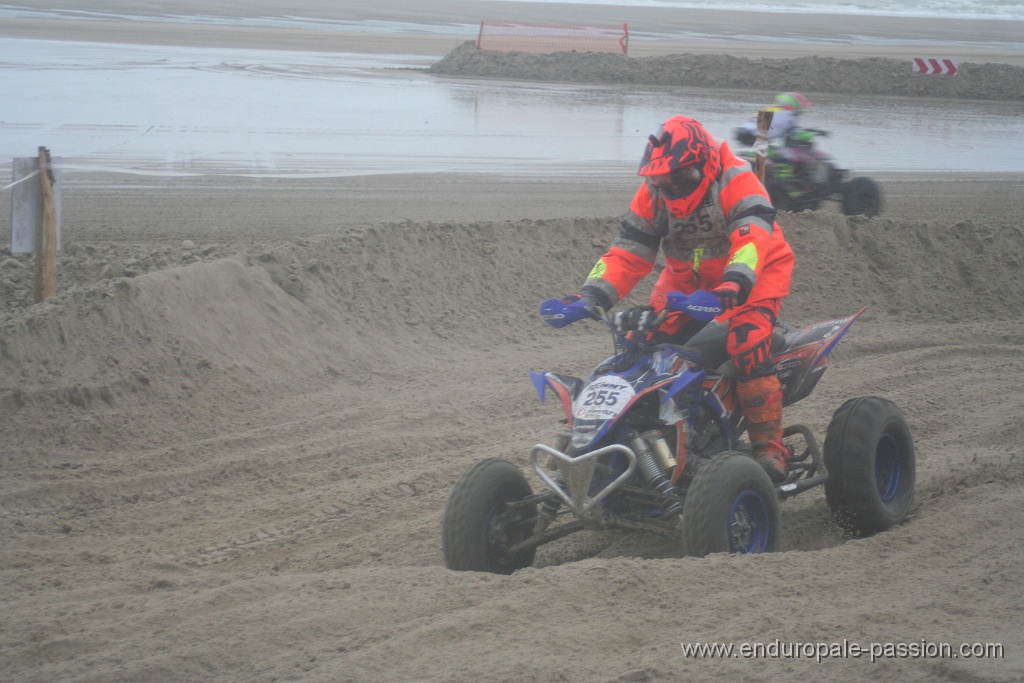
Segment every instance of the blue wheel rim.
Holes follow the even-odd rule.
[[[877,490],[883,503],[888,503],[894,499],[900,491],[902,478],[902,454],[899,443],[890,433],[883,433],[876,447],[875,458],[875,477]]]
[[[768,506],[763,497],[755,491],[747,489],[739,493],[734,499],[729,512],[728,523],[729,551],[743,553],[761,553],[766,551],[773,533]]]

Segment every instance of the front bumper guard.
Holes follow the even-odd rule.
[[[539,444],[530,449],[531,466],[537,475],[573,512],[581,520],[587,519],[596,505],[624,484],[632,476],[636,469],[636,456],[632,449],[620,444],[614,444],[577,456],[571,456],[544,444]],[[598,458],[613,452],[621,452],[628,460],[628,465],[625,471],[598,491],[591,494],[592,481]],[[564,481],[559,484],[539,462],[539,453],[547,454],[555,459]]]

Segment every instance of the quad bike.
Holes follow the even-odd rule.
[[[848,400],[833,415],[821,450],[810,429],[797,423],[784,428],[784,439],[793,452],[785,479],[776,485],[751,455],[749,445],[739,440],[746,428],[737,404],[736,367],[726,351],[726,323],[710,322],[683,345],[653,342],[652,336],[666,320],[682,313],[706,322],[722,312],[716,296],[702,290],[688,296],[673,291],[665,312],[643,316],[631,330],[619,332],[603,309],[553,299],[542,303],[541,314],[556,329],[587,316],[611,327],[615,354],[600,363],[587,380],[551,372],[530,372],[542,403],[548,390],[561,400],[568,428],[553,445],[536,444],[530,452],[531,469],[547,489],[535,493],[523,472],[510,461],[489,457],[470,466],[453,485],[442,519],[442,551],[448,569],[508,574],[532,564],[537,547],[583,529],[621,529],[652,532],[681,543],[683,552],[697,557],[716,552],[757,553],[775,551],[780,545],[779,501],[822,484],[832,516],[850,532],[866,535],[882,531],[907,519],[915,481],[915,452],[912,434],[899,407],[887,399],[869,395]],[[772,342],[776,372],[782,385],[784,406],[808,397],[825,371],[827,357],[862,311],[848,317],[820,322],[796,331],[777,325]]]
[[[800,129],[786,138],[784,150],[772,145],[768,147],[765,169],[764,184],[775,209],[795,212],[818,209],[823,201],[838,201],[845,215],[877,216],[881,214],[882,204],[881,191],[873,179],[862,176],[852,177],[849,170],[838,167],[829,153],[813,146],[813,138],[820,136],[827,136],[828,132],[818,129]],[[736,139],[743,145],[754,145],[752,133],[744,129],[736,129]],[[751,149],[738,150],[739,156],[754,164],[755,152]]]

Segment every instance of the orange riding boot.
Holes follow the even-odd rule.
[[[782,441],[783,430],[782,423],[782,392],[780,382],[775,375],[738,381],[737,388],[741,407],[746,423],[747,432],[753,449],[753,455],[756,460],[765,470],[775,484],[786,478],[789,451]]]

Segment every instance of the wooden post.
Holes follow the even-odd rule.
[[[55,179],[49,166],[50,154],[45,147],[40,146],[38,159],[39,173],[42,191],[42,205],[36,237],[35,302],[39,303],[56,294],[57,288],[56,270],[57,262],[57,225],[54,186]]]
[[[757,134],[754,146],[754,150],[756,154],[755,161],[755,172],[759,180],[763,183],[765,178],[765,170],[768,145],[768,134],[773,117],[774,111],[766,108],[758,111],[757,120]]]

